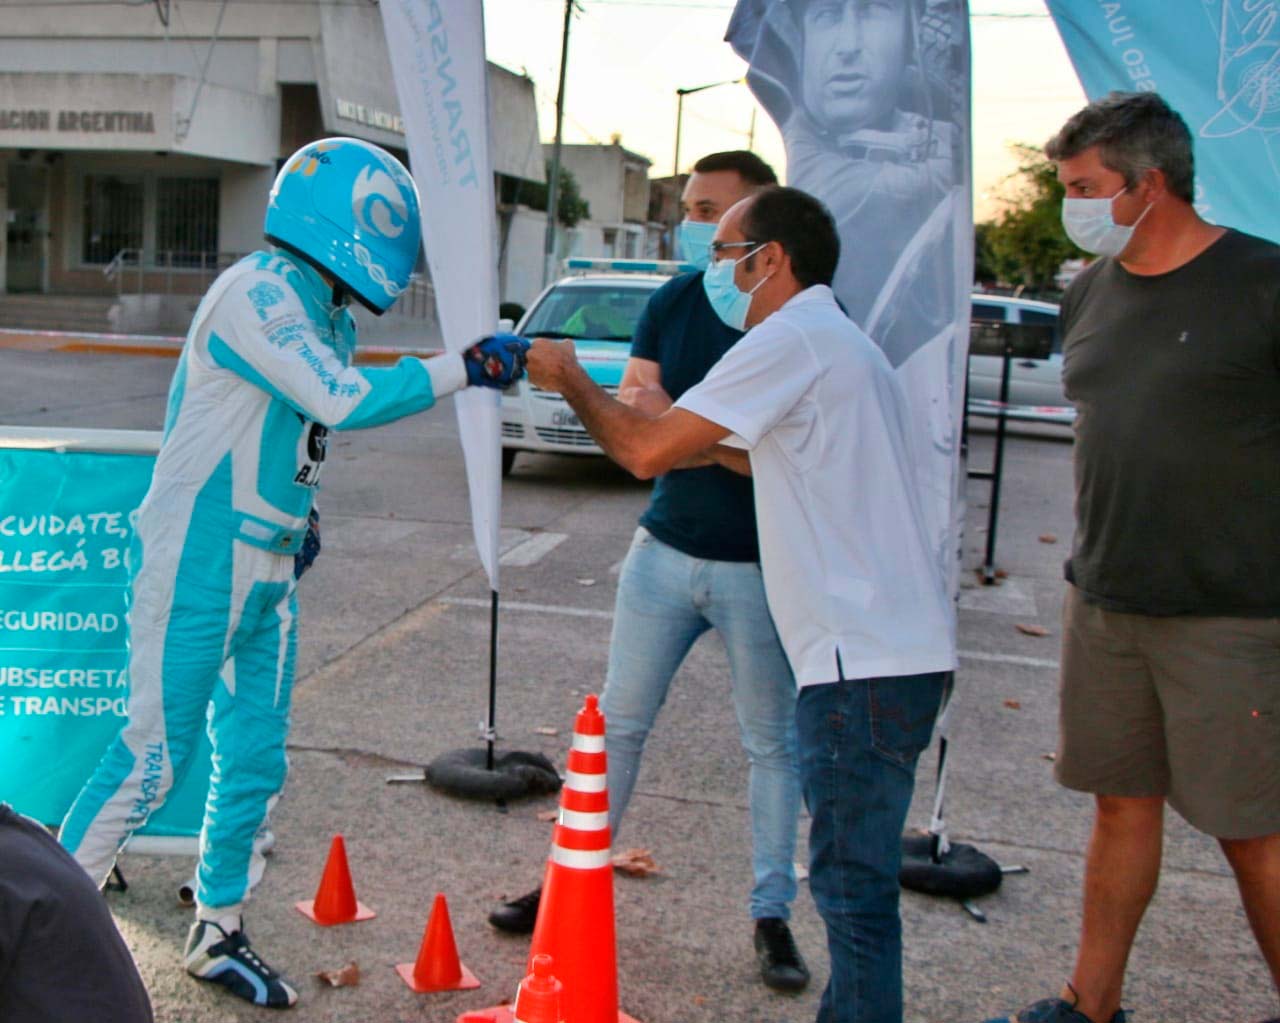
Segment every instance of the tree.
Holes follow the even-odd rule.
[[[565,227],[572,228],[581,220],[590,217],[589,203],[581,196],[580,186],[571,171],[562,165],[560,169],[560,178],[557,202],[559,223]],[[547,210],[548,194],[548,185],[521,181],[518,200],[532,209],[543,211]],[[551,166],[548,160],[546,172],[548,181],[551,177]]]
[[[1037,291],[1053,290],[1056,275],[1063,261],[1085,254],[1067,238],[1061,223],[1062,201],[1066,192],[1057,178],[1055,165],[1046,158],[1040,148],[1026,144],[1017,144],[1012,147],[1021,160],[1018,170],[1003,181],[1000,201],[1006,207],[996,218],[978,226],[975,236],[975,264],[1005,283],[1024,286]]]

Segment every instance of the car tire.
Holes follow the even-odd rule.
[[[502,449],[502,475],[504,478],[510,475],[513,468],[516,456],[518,453],[516,449],[508,448]]]

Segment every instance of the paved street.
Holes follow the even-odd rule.
[[[466,485],[450,403],[412,421],[332,439],[322,495],[325,552],[301,586],[302,626],[288,787],[273,817],[278,844],[247,918],[254,945],[300,987],[299,1023],[445,1021],[514,994],[528,943],[493,932],[484,918],[498,900],[536,885],[548,850],[550,797],[499,809],[384,780],[474,741],[486,707],[489,594],[471,544]],[[907,1019],[939,1023],[984,1020],[1056,991],[1071,965],[1090,802],[1053,784],[1061,567],[1071,534],[1070,441],[1061,429],[1019,430],[1007,447],[997,564],[1008,573],[1000,587],[979,588],[967,572],[960,622],[961,665],[948,804],[954,839],[972,842],[1003,863],[1030,867],[979,904],[990,922],[979,924],[952,902],[905,894]],[[815,975],[810,990],[797,997],[771,993],[759,984],[745,905],[750,880],[744,758],[737,738],[722,647],[714,637],[701,640],[677,679],[648,751],[634,802],[614,848],[647,847],[662,870],[652,879],[617,878],[616,887],[621,1006],[643,1023],[795,1023],[812,1020],[827,971],[823,929],[803,884],[793,926]],[[541,750],[562,766],[575,712],[602,684],[617,573],[647,489],[604,461],[522,455],[505,489],[498,715],[501,749]],[[1134,952],[1126,1001],[1138,1023],[1244,1023],[1276,1014],[1276,999],[1217,846],[1173,816],[1168,825],[1162,885]],[[2,424],[159,429],[172,359],[0,350],[0,420]],[[131,888],[109,900],[152,994],[158,1021],[259,1021],[262,1013],[184,975],[178,955],[191,918],[174,897],[192,867],[187,859],[128,856],[121,862]],[[484,983],[480,991],[429,996],[412,995],[391,967],[414,959],[432,896],[446,893],[462,959]],[[380,914],[370,923],[320,930],[292,908],[315,891],[330,838],[343,832],[359,897]],[[976,565],[985,538],[986,484],[970,488],[966,564]],[[359,987],[329,990],[312,977],[353,959],[363,970]],[[928,823],[933,755],[922,766],[912,826]],[[974,465],[990,458],[990,433],[974,435]],[[1048,637],[1025,636],[1016,625],[1044,625]]]

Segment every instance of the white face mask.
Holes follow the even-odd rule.
[[[735,285],[735,266],[761,251],[767,243],[747,243],[756,245],[750,252],[736,260],[731,258],[713,259],[703,277],[704,291],[714,311],[725,324],[735,330],[742,331],[746,330],[746,321],[754,294],[772,275],[763,278],[747,292],[743,292]]]
[[[1123,188],[1110,198],[1066,198],[1063,203],[1062,222],[1067,235],[1073,243],[1085,251],[1102,256],[1118,257],[1128,245],[1137,227],[1151,209],[1150,203],[1133,225],[1120,225],[1115,222],[1112,210],[1112,202],[1128,189]]]

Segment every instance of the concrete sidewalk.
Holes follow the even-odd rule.
[[[498,808],[448,798],[421,786],[387,785],[386,775],[419,767],[444,751],[473,743],[487,704],[488,593],[474,553],[453,410],[446,405],[413,421],[333,439],[323,488],[324,553],[301,587],[302,638],[287,789],[272,819],[278,844],[246,919],[255,947],[302,990],[295,1021],[441,1022],[512,996],[523,970],[528,942],[497,934],[484,921],[497,900],[525,892],[539,881],[551,834],[539,814],[556,806],[554,797]],[[994,1017],[1056,991],[1070,968],[1079,921],[1079,890],[1091,803],[1052,782],[1062,561],[1071,535],[1070,445],[1060,430],[1020,431],[1009,443],[998,552],[1004,585],[983,589],[966,580],[960,622],[961,665],[948,800],[953,839],[973,842],[1003,863],[1030,867],[980,903],[990,922],[977,924],[957,904],[907,893],[903,900],[908,1021],[963,1023]],[[644,1023],[798,1023],[813,1019],[826,972],[825,934],[803,883],[793,927],[815,975],[810,990],[798,996],[775,995],[759,984],[746,908],[750,876],[744,759],[729,703],[726,661],[717,638],[700,641],[679,676],[647,752],[635,799],[615,848],[650,848],[662,872],[644,881],[620,877],[615,884],[621,1006]],[[503,545],[510,551],[538,537],[504,572],[499,657],[499,749],[541,750],[562,766],[575,711],[602,684],[618,562],[625,552],[647,489],[604,462],[524,455],[505,489]],[[1276,998],[1217,845],[1170,815],[1161,889],[1139,937],[1126,998],[1137,1023],[1246,1023],[1276,1014]],[[171,360],[0,350],[0,422],[154,429],[160,425]],[[110,895],[111,907],[139,963],[160,1021],[259,1021],[262,1011],[185,976],[178,955],[191,918],[174,897],[192,867],[186,859],[125,856],[128,892]],[[418,997],[403,986],[392,965],[413,960],[434,893],[446,893],[461,957],[484,983],[479,991]],[[359,897],[380,913],[373,922],[318,929],[292,907],[314,894],[332,835],[343,833]],[[976,565],[984,539],[986,486],[971,485],[966,560]],[[359,987],[329,990],[313,976],[355,960],[363,972]],[[912,825],[925,825],[932,794],[933,754],[922,766]],[[986,462],[991,438],[978,434],[974,462]],[[1024,636],[1019,624],[1043,625],[1049,637]]]

